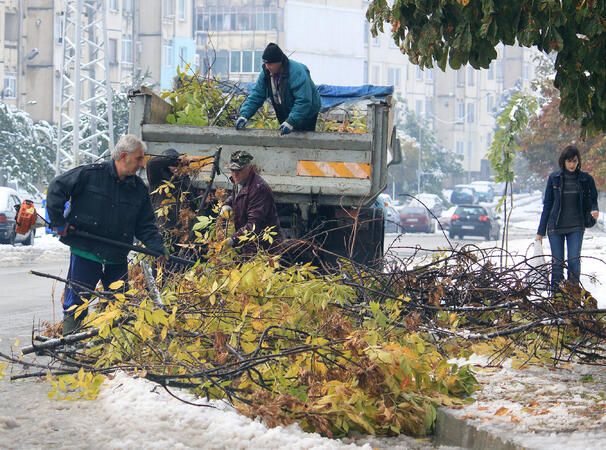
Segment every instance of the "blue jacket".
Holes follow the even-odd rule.
[[[53,228],[67,224],[77,229],[107,238],[129,244],[133,244],[133,237],[139,239],[147,247],[160,253],[164,253],[164,244],[158,230],[148,190],[143,181],[136,174],[120,181],[113,161],[79,166],[57,177],[50,183],[47,193],[47,209]],[[60,238],[62,242],[72,247],[95,254],[100,259],[119,263],[125,261],[129,250],[68,234]],[[64,216],[65,202],[71,198],[71,204],[66,218]]]
[[[316,87],[312,80],[308,69],[305,65],[292,60],[286,59],[283,63],[283,68],[279,89],[282,105],[276,103],[273,98],[271,84],[271,76],[268,70],[264,67],[259,76],[256,83],[251,92],[241,107],[240,114],[247,119],[251,118],[263,104],[267,97],[271,99],[279,122],[288,122],[296,130],[309,130],[308,126],[312,124],[315,129],[315,122],[321,106],[321,99]],[[313,124],[309,123],[313,120]]]
[[[548,178],[543,200],[543,208],[537,233],[539,235],[544,236],[546,232],[555,230],[561,211],[561,206],[562,170],[558,170],[551,173]],[[579,196],[579,200],[577,204],[580,209],[580,215],[584,218],[587,211],[599,210],[597,202],[598,196],[595,184],[593,177],[586,172],[579,171],[579,181],[581,189]]]

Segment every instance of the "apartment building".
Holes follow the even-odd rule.
[[[0,98],[7,103],[27,111],[33,119],[57,122],[61,95],[61,75],[63,56],[66,0],[0,0],[0,75],[1,85]],[[151,82],[159,85],[161,89],[170,89],[177,65],[184,67],[190,62],[195,68],[197,63],[196,46],[193,36],[194,0],[104,0],[107,35],[107,47],[108,65],[106,74],[96,73],[90,75],[101,79],[108,75],[113,90],[117,90],[131,82],[137,71],[149,72]],[[94,55],[82,55],[88,59]],[[83,95],[88,95],[85,87]]]
[[[54,2],[50,0],[0,0],[0,99],[7,104],[28,111],[34,120],[52,119],[53,70],[54,66]]]
[[[264,49],[268,42],[276,42],[288,56],[307,65],[315,83],[360,85],[363,81],[365,68],[365,56],[363,46],[364,28],[362,0],[196,0],[196,19],[195,28],[197,48],[202,68],[221,78],[248,82],[256,80],[262,64],[261,57]]]

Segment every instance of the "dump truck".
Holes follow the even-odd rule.
[[[367,115],[367,133],[329,132],[294,132],[286,136],[279,136],[276,130],[256,129],[236,130],[232,127],[192,126],[167,124],[166,118],[172,111],[172,106],[150,90],[143,88],[131,95],[129,115],[129,132],[145,142],[150,154],[159,154],[168,147],[193,156],[213,155],[219,145],[222,149],[219,167],[223,170],[213,178],[212,189],[231,189],[228,172],[224,168],[231,152],[244,149],[254,156],[253,162],[273,191],[284,238],[309,242],[308,252],[297,253],[298,261],[319,258],[324,266],[334,266],[341,255],[364,265],[374,265],[383,257],[384,225],[381,208],[372,207],[376,197],[387,187],[387,166],[401,162],[401,152],[393,121],[393,109],[390,95],[381,99],[371,98],[366,101]],[[210,177],[202,176],[198,181],[203,189]]]

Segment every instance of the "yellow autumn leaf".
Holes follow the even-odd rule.
[[[123,280],[119,280],[110,284],[109,287],[112,290],[116,290],[121,288],[125,284]]]

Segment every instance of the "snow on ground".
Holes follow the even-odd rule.
[[[474,355],[468,360],[450,361],[462,364],[472,363],[482,389],[475,394],[476,402],[457,410],[449,409],[449,412],[461,419],[466,419],[481,430],[489,431],[524,448],[555,449],[603,449],[606,445],[606,370],[602,367],[583,365],[561,365],[557,368],[531,367],[521,370],[513,369],[509,362],[500,367],[488,367],[488,359]]]
[[[44,228],[37,228],[33,246],[26,246],[19,244],[13,246],[6,244],[0,244],[0,267],[17,266],[25,264],[53,262],[60,260],[67,260],[69,256],[69,248],[60,242],[57,237],[48,234],[44,234]]]

